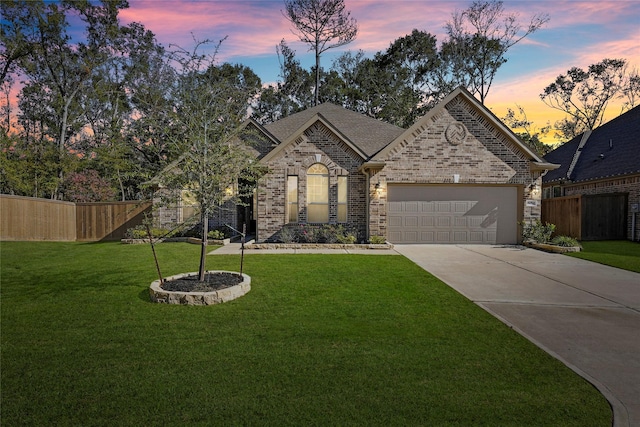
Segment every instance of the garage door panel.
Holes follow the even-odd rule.
[[[419,204],[418,202],[406,202],[404,211],[407,212],[418,212],[418,208]]]
[[[485,233],[481,231],[471,231],[469,234],[469,242],[472,243],[483,243],[484,239],[484,235]]]
[[[402,225],[403,217],[401,216],[397,216],[393,215],[395,216],[388,216],[389,226],[392,227],[401,227]]]
[[[421,219],[421,227],[434,227],[435,225],[435,216],[422,216]]]
[[[404,219],[404,225],[405,227],[416,228],[418,224],[418,217],[416,216],[406,216]]]
[[[420,241],[426,243],[434,243],[435,241],[435,233],[432,231],[422,231],[420,234]]]
[[[466,228],[468,225],[468,220],[471,218],[457,216],[453,218],[454,220],[454,226],[457,227],[462,227]]]
[[[469,233],[466,231],[454,231],[453,234],[454,242],[459,243],[467,243],[469,240]]]
[[[451,222],[452,218],[449,216],[438,216],[437,218],[436,216],[437,226],[438,227],[447,227],[447,228],[451,226]]]
[[[390,243],[392,241],[396,241],[396,242],[400,241],[404,241],[403,240],[402,232],[389,230],[388,233]]]
[[[473,203],[467,202],[455,202],[454,205],[454,212],[459,213],[466,213],[473,205]]]
[[[431,212],[435,212],[435,203],[433,202],[422,202],[421,208],[422,206],[422,212],[426,212],[424,213]]]
[[[437,211],[441,213],[448,213],[452,212],[452,204],[449,202],[438,202],[437,205]]]
[[[517,214],[518,194],[517,187],[497,186],[445,186],[423,185],[388,185],[389,220],[389,238],[392,243],[517,243]],[[401,217],[402,221],[396,220],[396,216]]]

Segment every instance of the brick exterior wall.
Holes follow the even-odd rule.
[[[541,209],[541,177],[539,172],[531,172],[527,156],[505,136],[463,99],[458,97],[451,101],[440,111],[429,118],[424,118],[421,126],[407,139],[390,151],[381,170],[371,172],[369,191],[371,195],[370,204],[369,235],[387,236],[387,201],[386,184],[394,183],[454,184],[454,174],[459,174],[459,184],[504,184],[518,186],[522,195],[522,219],[528,221],[540,217]],[[456,139],[456,135],[447,136],[451,129],[463,129],[458,125],[463,123],[466,134],[465,139]],[[531,192],[530,184],[536,184],[536,191]],[[379,182],[381,190],[376,191],[375,186]],[[534,203],[525,203],[532,199]]]
[[[337,176],[347,176],[348,186],[348,204],[347,223],[356,227],[360,235],[365,236],[366,226],[366,177],[358,169],[364,160],[320,121],[305,130],[305,134],[286,147],[273,159],[266,164],[270,172],[260,180],[257,195],[257,231],[256,242],[268,242],[278,240],[278,233],[287,223],[287,176],[298,176],[298,202],[299,206],[298,223],[307,223],[306,202],[306,187],[307,169],[316,162],[325,165],[329,171],[329,223],[337,224]]]
[[[631,212],[631,204],[640,204],[640,175],[634,175],[632,176],[614,178],[592,182],[569,184],[563,185],[563,192],[565,196],[578,195],[589,195],[613,193],[628,193],[627,237],[629,240],[640,241],[640,214]],[[636,224],[635,237],[632,230],[633,223],[633,215],[636,215]]]

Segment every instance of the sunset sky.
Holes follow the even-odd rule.
[[[508,62],[500,68],[485,104],[499,117],[503,117],[508,107],[522,106],[538,128],[561,118],[564,114],[544,105],[538,95],[560,74],[575,66],[584,68],[605,58],[626,58],[632,67],[640,68],[640,0],[590,1],[556,0],[505,0],[505,12],[518,14],[520,23],[526,25],[533,14],[547,13],[551,19],[544,27],[512,48],[507,55]],[[152,31],[163,45],[175,44],[188,49],[193,48],[193,38],[219,40],[226,36],[218,56],[220,62],[238,63],[251,67],[260,77],[263,83],[278,81],[279,65],[275,47],[283,37],[307,69],[313,65],[313,56],[291,31],[291,24],[282,16],[283,3],[279,0],[129,0],[130,7],[120,12],[120,20],[124,25],[136,20]],[[444,40],[444,26],[454,10],[464,10],[472,1],[445,0],[345,0],[346,7],[359,24],[358,38],[349,45],[326,52],[322,59],[322,66],[328,68],[336,55],[346,50],[362,50],[369,54],[386,49],[392,41],[409,33],[415,28],[436,35],[439,41]],[[611,105],[607,111],[607,120],[620,114],[620,105]]]
[[[640,0],[592,1],[540,0],[507,1],[503,3],[507,12],[519,14],[519,22],[525,25],[534,13],[547,13],[551,19],[542,29],[520,42],[507,53],[508,61],[499,71],[485,104],[499,117],[503,117],[508,107],[522,106],[536,126],[541,127],[563,117],[563,114],[544,105],[538,96],[545,87],[573,66],[586,67],[605,58],[626,58],[635,68],[640,68]],[[124,24],[138,20],[157,35],[159,41],[165,45],[174,44],[188,48],[193,47],[193,38],[217,40],[228,37],[221,47],[218,58],[222,62],[240,63],[251,67],[266,84],[278,80],[279,66],[275,48],[283,37],[295,51],[303,66],[310,68],[313,63],[313,56],[291,31],[291,24],[282,16],[283,2],[275,0],[243,1],[213,0],[129,0],[130,7],[119,14]],[[321,65],[328,68],[334,56],[345,50],[362,50],[369,54],[386,49],[392,41],[409,33],[415,28],[436,35],[439,41],[444,40],[444,26],[453,11],[465,9],[471,1],[345,0],[346,7],[359,24],[358,38],[349,45],[326,52]],[[621,113],[618,104],[608,107],[607,120]]]

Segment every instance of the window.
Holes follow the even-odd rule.
[[[337,222],[347,222],[348,202],[348,197],[347,176],[339,176],[337,183],[338,184],[337,189],[338,204],[337,205]]]
[[[553,196],[551,197],[561,197],[562,195],[562,190],[560,186],[554,186],[553,189]]]
[[[329,172],[326,166],[319,164],[314,164],[307,170],[307,221],[313,223],[329,223]]]
[[[293,223],[298,222],[298,176],[288,176],[287,187],[288,209],[287,218],[289,223]]]

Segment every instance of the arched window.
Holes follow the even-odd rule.
[[[309,167],[307,174],[307,221],[311,223],[329,223],[329,171],[327,167],[321,164],[316,163]]]

